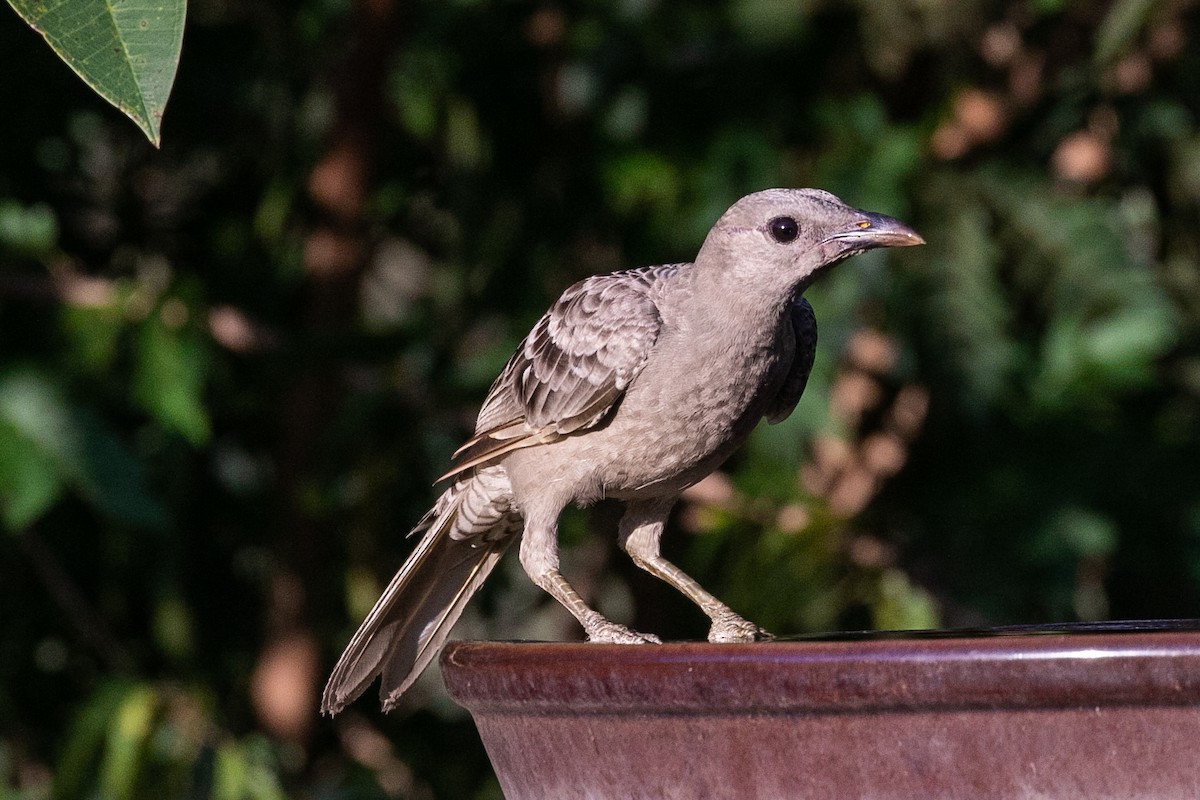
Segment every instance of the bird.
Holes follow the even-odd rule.
[[[814,362],[817,336],[815,313],[803,293],[817,277],[842,260],[870,249],[924,244],[920,235],[893,217],[854,208],[820,189],[768,189],[742,197],[717,219],[692,262],[656,265],[589,277],[567,288],[521,343],[485,396],[473,435],[454,454],[447,487],[413,530],[421,538],[347,645],[330,676],[321,700],[322,713],[336,715],[380,677],[382,709],[388,712],[439,652],[457,618],[509,547],[519,541],[519,560],[528,577],[573,614],[591,643],[654,644],[660,639],[609,620],[589,605],[560,572],[557,519],[564,508],[612,497],[626,504],[618,526],[618,543],[635,564],[683,592],[710,618],[709,642],[748,642],[772,639],[771,634],[745,619],[660,554],[660,542],[669,513],[684,490],[712,472],[733,453],[762,419],[775,424],[793,413]]]

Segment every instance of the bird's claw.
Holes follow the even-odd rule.
[[[745,619],[733,612],[728,610],[713,617],[713,623],[709,632],[708,641],[712,643],[729,643],[769,641],[775,639],[774,635]]]
[[[601,619],[587,627],[587,637],[589,642],[613,644],[661,644],[661,638],[651,634],[644,634],[605,619]]]

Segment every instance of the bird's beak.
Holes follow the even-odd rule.
[[[859,212],[849,228],[834,233],[823,240],[821,244],[836,242],[844,244],[847,249],[860,250],[884,247],[904,247],[924,244],[925,240],[911,228],[898,220],[883,214],[872,212]]]

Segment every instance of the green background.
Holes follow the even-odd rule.
[[[816,372],[794,418],[760,430],[718,476],[691,493],[673,521],[667,553],[744,615],[779,633],[1200,615],[1200,57],[1192,2],[760,0],[532,3],[449,0],[220,3],[191,2],[180,68],[156,152],[129,121],[94,96],[12,12],[0,20],[0,456],[0,797],[497,797],[499,791],[469,719],[448,700],[432,670],[387,718],[369,696],[332,722],[315,716],[319,687],[337,654],[411,544],[405,540],[490,382],[522,335],[566,285],[593,272],[690,258],[719,212],[743,194],[771,186],[816,186],[913,224],[928,246],[852,259],[808,293],[822,325]],[[605,613],[668,638],[703,638],[706,619],[615,551],[616,508],[604,504],[565,520],[566,573]],[[579,635],[573,623],[527,582],[511,557],[472,605],[459,636],[561,639]]]

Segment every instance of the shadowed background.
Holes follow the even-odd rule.
[[[777,633],[1200,615],[1200,61],[1194,4],[1185,0],[834,3],[811,0],[548,2],[349,0],[238,3],[193,0],[161,152],[86,89],[10,11],[0,18],[0,341],[0,797],[496,797],[500,794],[468,717],[449,702],[432,670],[387,718],[369,696],[333,722],[316,718],[318,691],[336,655],[411,545],[403,536],[435,496],[430,484],[471,429],[478,402],[522,335],[565,286],[591,273],[692,257],[716,216],[741,195],[770,186],[818,186],[914,225],[927,247],[854,258],[808,293],[822,326],[815,373],[793,419],[761,430],[722,471],[687,493],[665,552],[742,614]],[[703,638],[707,619],[615,552],[616,508],[602,504],[564,520],[565,572],[605,614],[668,638]],[[526,580],[511,557],[465,615],[459,637],[569,639],[577,626]]]

